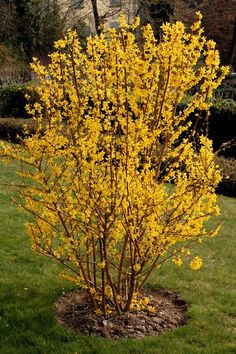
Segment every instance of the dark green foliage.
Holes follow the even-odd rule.
[[[0,117],[13,117],[30,118],[26,111],[25,106],[27,102],[25,95],[28,94],[31,96],[31,100],[32,102],[36,100],[37,96],[33,85],[29,84],[10,84],[8,85],[0,86]]]
[[[218,163],[221,170],[222,178],[222,180],[219,185],[217,189],[217,193],[232,197],[236,197],[236,160],[234,159],[227,159],[223,157],[217,157],[217,163]]]
[[[29,76],[29,72],[28,68],[24,62],[24,54],[21,49],[22,48],[15,48],[14,50],[10,48],[5,44],[0,42],[0,85],[3,85],[15,82],[20,82],[27,81]]]
[[[38,56],[36,57],[46,58],[47,54],[52,50],[54,41],[58,39],[61,36],[63,27],[63,23],[60,16],[60,8],[57,0],[48,1],[46,0],[13,0],[15,8],[15,16],[17,32],[17,45],[23,47],[27,60],[31,61],[32,56]]]
[[[231,76],[229,75],[221,84],[215,91],[214,94],[215,97],[220,100],[225,99],[229,99],[236,100],[236,81],[233,76]]]
[[[15,47],[16,43],[16,27],[15,14],[16,16],[15,10],[14,1],[10,0],[1,0],[0,3],[0,42],[1,44],[5,44],[10,48],[11,48]]]
[[[48,53],[52,51],[54,42],[61,37],[65,24],[61,16],[58,0],[0,0],[0,85],[16,82],[24,82],[30,80],[30,75],[29,64],[32,60],[33,56],[39,57],[44,62],[48,62]]]
[[[206,112],[197,110],[194,113],[190,114],[189,118],[196,127],[197,135],[203,134],[207,134],[212,141],[213,139],[213,146],[215,151],[219,154],[226,157],[236,158],[236,145],[233,144],[236,142],[236,102],[231,99],[214,99],[213,105],[210,109],[210,115],[211,116],[207,117]],[[176,109],[179,111],[183,110],[187,104],[183,103]]]
[[[7,46],[9,49],[14,51],[14,55],[17,53],[22,60],[26,60],[29,64],[33,55],[46,60],[48,53],[52,50],[54,41],[58,39],[61,35],[64,27],[64,23],[60,13],[60,8],[58,0],[0,0],[0,42]]]
[[[209,120],[209,136],[213,141],[215,150],[220,149],[219,153],[226,157],[232,157],[236,158],[236,146],[234,145],[226,147],[227,145],[221,146],[227,142],[232,141],[236,138],[236,102],[230,99],[228,100],[216,100],[213,105],[211,109],[211,116]]]
[[[160,27],[163,23],[168,22],[169,22],[173,19],[175,11],[175,3],[169,0],[141,0],[139,3],[139,13],[141,20],[141,24],[146,26],[147,22],[151,24],[154,31],[156,37],[158,38],[160,35]]]
[[[28,131],[27,134],[33,134],[35,131],[33,121],[30,119],[25,119],[17,118],[19,119],[11,118],[0,118],[0,138],[13,142],[19,142],[21,137],[22,138],[26,135],[25,130],[26,126]]]
[[[82,44],[83,49],[86,49],[87,43],[87,39],[91,34],[92,33],[90,28],[86,23],[82,21],[78,21],[72,28],[76,31],[80,40],[81,46]]]
[[[0,42],[0,66],[2,67],[4,65],[8,65],[8,66],[13,64],[14,59],[12,53],[12,52],[5,44]],[[1,81],[1,77],[0,79]]]

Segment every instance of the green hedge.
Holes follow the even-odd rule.
[[[221,170],[222,178],[222,180],[217,188],[217,193],[225,195],[225,196],[236,197],[236,160],[234,159],[221,157],[217,157],[217,162]]]
[[[0,118],[0,138],[6,140],[13,142],[19,142],[22,137],[25,137],[25,127],[27,127],[29,134],[33,134],[35,131],[35,126],[33,120],[31,119],[11,118]]]
[[[29,119],[1,118],[0,121],[0,138],[13,142],[19,142],[21,138],[25,136],[24,130],[26,125],[30,135],[35,132],[35,126],[33,120]],[[232,197],[236,197],[236,160],[222,157],[223,156],[217,156],[217,162],[219,165],[223,179],[222,180],[217,188],[217,193]]]
[[[223,144],[236,138],[236,102],[230,99],[228,100],[216,100],[211,108],[211,116],[209,120],[209,136],[213,141],[214,149],[218,150]],[[220,154],[226,157],[236,158],[236,145],[231,144],[230,147],[220,151],[219,154]]]
[[[207,130],[209,136],[213,141],[214,150],[218,150],[222,144],[235,138],[236,132],[236,102],[231,99],[214,99],[213,105],[210,111],[211,115],[206,125],[206,120],[202,119],[198,120],[197,129],[199,132]],[[24,95],[29,94],[31,97],[31,102],[37,101],[37,94],[33,84],[31,82],[26,84],[15,84],[0,86],[0,117],[14,117],[29,118],[29,116],[25,109],[27,101]],[[221,151],[220,154],[226,157],[231,157],[236,158],[236,145]],[[196,118],[195,112],[190,117],[194,122]],[[183,103],[177,110],[181,110],[187,105]],[[200,115],[204,118],[205,113],[201,111]]]
[[[33,85],[29,83],[24,84],[13,84],[0,86],[0,117],[13,117],[30,118],[26,111],[25,106],[27,102],[25,95],[28,94],[31,96],[31,101],[36,101],[37,97],[37,94],[35,90]]]
[[[189,119],[195,124],[197,115],[201,118],[197,122],[197,131],[200,135],[201,133],[205,134],[207,132],[209,138],[213,140],[213,146],[215,151],[220,150],[219,154],[228,158],[236,158],[236,145],[231,144],[228,148],[221,149],[222,145],[231,140],[235,139],[236,135],[236,102],[231,99],[214,99],[212,107],[210,109],[210,115],[208,119],[206,119],[206,112],[197,110],[190,115]],[[179,105],[178,110],[182,110],[186,107],[186,103]]]

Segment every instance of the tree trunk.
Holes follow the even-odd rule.
[[[97,34],[100,34],[101,33],[100,22],[99,14],[98,13],[97,0],[91,0],[92,5],[93,9],[94,20],[95,22],[95,27]]]
[[[235,17],[233,33],[231,44],[228,54],[226,64],[231,66],[232,70],[233,72],[235,68],[233,68],[234,57],[236,52],[236,17]]]

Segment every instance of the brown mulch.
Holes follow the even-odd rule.
[[[187,310],[187,303],[176,293],[164,290],[157,289],[155,290],[144,290],[143,295],[149,298],[150,304],[155,307],[155,313],[150,313],[146,311],[134,312],[128,312],[121,315],[114,314],[109,315],[105,318],[101,316],[96,315],[91,305],[91,302],[86,292],[82,290],[78,290],[68,294],[60,298],[55,307],[55,314],[58,321],[62,324],[84,334],[100,336],[110,339],[129,338],[139,338],[147,336],[155,336],[167,331],[172,330],[185,324],[185,314]]]

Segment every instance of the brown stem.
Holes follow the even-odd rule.
[[[130,283],[128,295],[128,299],[124,309],[124,311],[129,311],[131,303],[132,303],[133,296],[135,291],[135,280],[136,278],[134,273],[133,272],[130,278]]]
[[[106,316],[106,306],[105,289],[105,269],[103,266],[101,270],[102,288],[102,311],[105,318]],[[104,261],[103,251],[102,242],[101,238],[100,237],[99,242],[100,260],[102,264]]]
[[[154,261],[146,275],[139,286],[137,290],[139,291],[143,286],[152,272],[156,266],[159,258],[160,258],[160,255],[158,255]]]
[[[92,236],[92,240],[93,256],[93,276],[95,289],[97,290],[97,283],[96,268],[96,250],[94,236]]]
[[[103,240],[103,253],[105,261],[106,262],[105,265],[106,274],[109,284],[111,287],[113,295],[114,306],[115,306],[116,311],[119,315],[121,314],[121,310],[117,299],[117,293],[115,288],[109,271],[108,262],[107,252],[106,245],[106,237],[104,237]]]
[[[117,289],[118,287],[118,293],[122,298],[122,273],[123,265],[125,257],[126,250],[128,242],[128,238],[129,238],[127,233],[126,233],[124,242],[121,254],[120,263],[118,274]]]

